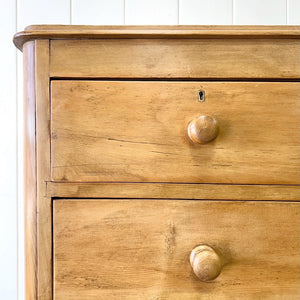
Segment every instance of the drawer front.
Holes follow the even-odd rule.
[[[88,81],[51,81],[51,171],[53,181],[90,181],[212,183],[268,184],[299,184],[300,142],[300,84],[296,82],[153,82]],[[198,144],[197,139],[192,142],[187,133],[188,124],[202,116],[210,116],[218,122],[219,131],[216,139],[204,144]],[[194,126],[202,129],[215,124],[199,122]],[[193,132],[189,132],[190,137],[194,137]],[[202,95],[197,94],[201,89]]]
[[[252,78],[300,78],[300,44],[299,39],[259,39],[218,38],[214,39],[131,39],[65,40],[51,40],[50,77],[74,77],[131,78]]]
[[[300,255],[299,251],[300,241],[300,203],[285,203],[172,200],[90,200],[54,200],[53,218],[54,284],[54,300],[85,299],[253,299],[298,299],[300,291]],[[220,262],[220,274],[215,280],[208,282],[200,281],[195,275],[190,264],[190,254],[192,249],[199,244],[209,245],[214,249]],[[202,270],[211,266],[213,260],[209,260],[200,265]]]

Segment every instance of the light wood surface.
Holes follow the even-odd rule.
[[[203,115],[194,119],[188,124],[187,131],[188,136],[192,142],[200,144],[205,144],[209,142],[210,142],[216,138],[219,132],[219,128],[218,123],[216,119],[212,117],[204,115]]]
[[[51,124],[52,137],[51,152],[51,161],[52,181],[95,181],[217,183],[256,184],[299,184],[300,176],[299,168],[300,158],[300,122],[299,118],[300,106],[300,84],[285,82],[158,82],[52,81]],[[205,145],[193,145],[187,137],[186,128],[191,119],[204,114],[210,115],[218,120],[220,132],[215,140]],[[206,90],[206,102],[198,103],[197,92],[199,88]]]
[[[25,235],[26,244],[25,249],[26,271],[26,299],[30,300],[37,299],[46,300],[51,299],[52,295],[52,204],[51,197],[46,197],[46,183],[50,178],[50,130],[49,95],[49,41],[45,40],[41,41],[34,41],[26,43],[24,47],[24,110],[25,116],[24,147],[25,151],[24,156],[25,183],[24,187],[25,191]]]
[[[290,78],[300,78],[300,68],[295,66],[300,66],[300,39],[116,39],[82,40],[51,40],[51,58],[50,65],[51,77],[75,77],[128,78]]]
[[[93,26],[75,25],[71,26],[67,25],[32,25],[26,27],[25,31],[17,33],[14,38],[15,45],[21,50],[24,43],[29,40],[38,39],[62,39],[87,38],[91,39],[108,38],[139,38],[143,37],[148,38],[209,38],[230,38],[238,36],[245,38],[261,37],[268,38],[299,38],[300,34],[300,26],[197,26],[184,26],[180,25],[164,26]]]
[[[47,197],[68,197],[77,198],[88,197],[95,198],[99,197],[104,198],[156,198],[187,199],[196,199],[251,200],[263,200],[286,201],[300,201],[300,185],[243,185],[221,184],[185,184],[151,183],[83,183],[47,182]]]
[[[35,64],[36,86],[35,92],[36,98],[36,137],[37,145],[36,149],[37,169],[37,242],[38,284],[38,299],[42,300],[51,299],[52,295],[52,214],[52,204],[51,197],[46,197],[46,181],[50,180],[50,115],[49,108],[50,104],[49,89],[49,40],[36,40],[36,60]]]
[[[54,300],[81,299],[205,299],[298,299],[300,290],[300,256],[299,252],[300,240],[300,207],[298,203],[187,201],[171,200],[72,200],[54,200],[53,214],[54,232]],[[211,283],[201,282],[193,273],[189,260],[191,249],[200,244],[207,244],[214,248],[220,255],[224,264],[221,274]]]
[[[25,262],[26,274],[25,278],[26,300],[36,299],[37,293],[37,237],[36,233],[37,219],[37,200],[36,177],[36,159],[35,155],[36,149],[36,143],[35,132],[36,128],[35,117],[35,49],[35,41],[25,43],[23,49],[24,71],[24,136],[24,209],[25,215],[24,219],[25,243]]]

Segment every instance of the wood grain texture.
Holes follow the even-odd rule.
[[[15,45],[21,50],[24,43],[29,40],[38,39],[63,39],[86,38],[90,39],[109,38],[139,38],[143,37],[150,38],[159,38],[163,37],[172,38],[225,38],[230,38],[239,36],[245,38],[255,38],[259,37],[272,38],[299,38],[300,34],[300,26],[181,26],[121,26],[90,26],[74,25],[70,26],[66,25],[33,25],[26,27],[25,31],[17,33],[14,38]]]
[[[300,289],[299,284],[300,208],[299,203],[216,202],[212,201],[145,200],[54,200],[54,300],[81,299],[200,299],[298,299]],[[208,244],[222,256],[223,268],[218,278],[210,283],[200,282],[193,273],[189,261],[190,251],[199,244]]]
[[[47,182],[47,197],[64,197],[81,198],[85,197],[98,198],[153,198],[188,199],[207,199],[216,200],[220,199],[227,200],[259,200],[296,201],[300,201],[300,186],[282,185],[251,185],[199,184],[184,184],[152,183],[75,183]]]
[[[81,77],[116,78],[300,78],[300,72],[300,56],[300,39],[294,39],[111,39],[83,40],[51,40],[51,63],[50,67],[51,77]]]
[[[38,226],[37,231],[38,253],[37,257],[38,265],[38,299],[45,300],[52,299],[52,205],[51,198],[46,196],[46,183],[50,178],[50,119],[49,72],[49,40],[38,40],[36,43],[36,64],[35,72],[36,78],[36,127],[36,134],[37,144],[36,148],[37,170],[37,220]]]
[[[237,82],[131,82],[81,81],[52,81],[51,126],[52,137],[51,146],[51,161],[52,181],[91,181],[206,183],[265,184],[299,184],[300,174],[299,166],[300,158],[300,122],[299,118],[300,106],[299,96],[300,92],[300,83],[276,82],[265,83]],[[205,145],[195,145],[189,142],[186,132],[188,123],[197,116],[206,114],[213,117],[219,122],[220,132],[215,140]],[[206,91],[206,102],[198,103],[197,92],[200,88]]]
[[[25,215],[24,219],[25,241],[25,269],[26,273],[25,280],[26,300],[36,299],[37,293],[37,241],[36,237],[37,223],[37,197],[36,174],[36,159],[35,155],[36,149],[36,139],[35,132],[36,128],[35,115],[36,109],[35,105],[36,101],[35,94],[35,41],[25,43],[23,50],[24,72],[24,153],[24,209]]]

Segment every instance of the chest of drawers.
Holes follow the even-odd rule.
[[[300,294],[300,168],[300,26],[244,26],[167,26],[159,27],[123,26],[40,26],[29,26],[14,38],[15,45],[24,53],[25,162],[26,299],[297,299]]]

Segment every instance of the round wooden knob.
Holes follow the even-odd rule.
[[[191,121],[188,125],[187,132],[188,130],[188,135],[191,141],[195,143],[204,144],[209,142],[213,140],[217,137],[219,130],[218,122],[214,118],[209,116],[203,115]]]
[[[200,280],[205,282],[210,281],[216,278],[220,274],[222,267],[221,260],[217,253],[216,253],[214,249],[207,245],[199,245],[192,250],[190,257],[190,262],[192,267],[195,274]]]

